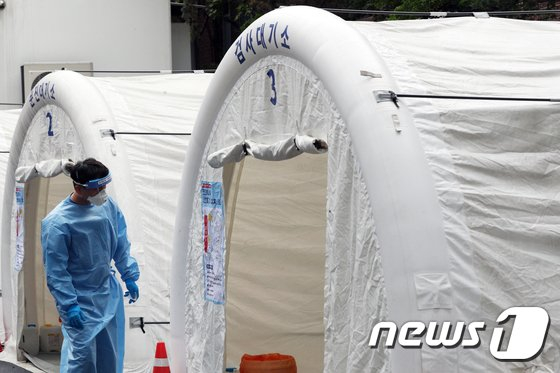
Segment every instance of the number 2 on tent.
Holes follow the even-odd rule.
[[[48,135],[49,137],[54,136],[54,132],[52,130],[52,115],[49,111],[46,115],[46,116],[49,120]]]
[[[273,92],[274,95],[270,98],[270,102],[274,105],[276,105],[277,101],[277,94],[275,84],[275,78],[274,71],[271,69],[269,69],[267,73],[267,76],[271,78],[271,88]]]

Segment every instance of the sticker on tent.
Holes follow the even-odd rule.
[[[22,269],[24,257],[24,184],[17,183],[15,188],[16,202],[16,210],[14,215],[16,232],[15,231],[16,243],[16,252],[14,266],[15,271],[19,271]]]
[[[212,302],[220,304],[224,303],[224,287],[225,282],[224,265],[225,239],[224,214],[222,184],[221,182],[202,182],[201,187],[203,222],[204,274],[205,284],[205,299]]]

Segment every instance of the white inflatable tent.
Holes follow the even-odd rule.
[[[141,269],[139,301],[132,305],[125,302],[127,340],[126,345],[125,372],[151,372],[156,341],[168,341],[169,325],[148,323],[153,322],[169,322],[169,271],[171,255],[171,240],[180,172],[190,131],[212,74],[177,74],[127,77],[87,78],[71,71],[58,71],[48,75],[39,82],[24,106],[13,137],[6,174],[2,231],[2,278],[4,325],[6,332],[6,350],[0,355],[0,359],[14,362],[25,357],[45,371],[57,371],[58,355],[41,354],[34,356],[19,349],[23,327],[30,323],[59,325],[55,304],[46,287],[42,265],[40,239],[40,221],[58,202],[71,192],[71,181],[63,174],[50,178],[33,178],[24,184],[24,219],[19,226],[16,221],[18,205],[15,197],[16,171],[36,168],[43,175],[40,162],[67,159],[79,160],[88,157],[95,157],[109,166],[114,180],[108,188],[109,194],[117,200],[126,217],[132,254],[138,259]],[[130,317],[143,317],[145,334],[139,328],[128,325]],[[23,229],[23,250],[17,248],[17,233]]]
[[[246,29],[224,57],[205,96],[187,152],[178,207],[174,245],[171,293],[172,371],[215,372],[238,366],[242,354],[277,352],[295,355],[300,372],[551,372],[560,370],[560,276],[560,221],[558,149],[560,103],[545,98],[560,98],[560,23],[472,17],[382,22],[346,22],[324,11],[298,6],[278,9],[261,17]],[[399,328],[407,322],[485,322],[478,348],[404,348],[368,347],[373,326],[382,321],[393,321]],[[544,306],[552,321],[542,353],[529,361],[500,361],[491,356],[489,343],[500,312],[514,306]],[[395,104],[388,93],[460,96],[541,97],[545,102],[461,99],[399,98]],[[293,157],[305,136],[328,142],[328,155],[306,155],[281,162],[262,162]]]

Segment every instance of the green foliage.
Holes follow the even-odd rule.
[[[211,0],[207,1],[189,0],[180,0],[183,4],[182,11],[182,17],[190,26],[192,40],[197,40],[201,34],[208,25],[208,21],[211,19],[215,20],[223,16],[221,7],[222,5],[222,0]]]
[[[183,17],[191,26],[191,32],[195,36],[202,31],[205,22],[204,17],[206,17],[210,20],[215,21],[223,20],[232,24],[235,30],[242,30],[259,17],[277,7],[275,1],[249,0],[208,0],[204,1],[190,0],[184,0],[183,13]]]
[[[248,0],[244,1],[237,1],[235,7],[235,14],[234,20],[237,24],[240,29],[242,30],[248,27],[253,21],[257,19],[261,16],[277,7],[276,2],[270,2],[258,0]]]
[[[289,6],[294,5],[306,5],[321,8],[364,10],[423,12],[468,12],[530,10],[541,9],[556,9],[556,0],[269,0],[171,0],[172,3],[182,3],[182,18],[189,23],[191,28],[191,37],[196,43],[200,40],[202,44],[211,45],[212,51],[212,63],[217,63],[221,55],[243,30],[259,17],[281,5]],[[335,13],[346,20],[356,20],[379,21],[390,19],[409,19],[409,16],[368,15],[355,13]],[[547,17],[540,16],[540,19],[555,19],[555,14]],[[204,61],[206,69],[209,62]]]
[[[284,0],[279,3],[275,0],[268,1],[262,0],[172,0],[172,2],[184,2],[184,19],[190,22],[197,17],[192,17],[193,12],[203,9],[211,20],[222,18],[234,24],[235,28],[242,30],[259,17],[281,5],[308,5],[323,8],[381,10],[411,11],[418,12],[443,11],[451,12],[460,11],[471,12],[476,11],[519,10],[539,9],[545,1],[531,0]],[[361,15],[340,15],[346,19],[352,19],[369,18]],[[555,9],[555,0],[548,0],[548,9]]]

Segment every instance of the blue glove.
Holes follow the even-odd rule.
[[[74,305],[72,306],[71,306],[67,313],[68,322],[69,326],[73,327],[77,329],[83,329],[84,327],[85,318],[83,313],[80,308],[79,305]]]
[[[139,289],[135,281],[131,280],[127,280],[125,283],[128,291],[124,294],[125,297],[128,296],[130,297],[129,304],[134,303],[139,297]]]

